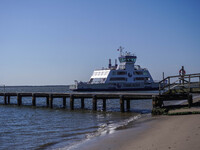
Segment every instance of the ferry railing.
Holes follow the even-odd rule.
[[[164,94],[162,93],[170,92],[170,90],[175,89],[177,87],[183,87],[189,89],[189,92],[193,85],[194,86],[195,86],[200,88],[200,73],[197,73],[195,74],[178,75],[174,76],[169,76],[165,78],[159,82],[159,94]],[[196,80],[197,81],[192,81],[192,80]]]

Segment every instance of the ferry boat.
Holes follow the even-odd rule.
[[[135,65],[136,60],[137,56],[129,52],[123,52],[123,48],[121,47],[117,50],[120,51],[120,55],[118,58],[120,64],[118,66],[117,64],[117,60],[115,60],[115,64],[116,65],[112,66],[110,58],[108,68],[104,69],[94,70],[93,74],[88,82],[81,82],[75,81],[75,85],[70,85],[70,90],[77,91],[120,91],[149,90],[157,90],[159,86],[159,84],[155,82],[149,72],[146,68],[142,68],[138,65]]]

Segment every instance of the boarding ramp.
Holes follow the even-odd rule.
[[[195,93],[200,93],[200,73],[197,73],[195,74],[178,75],[176,76],[168,76],[168,77],[163,79],[163,80],[159,82],[159,95],[177,94]]]

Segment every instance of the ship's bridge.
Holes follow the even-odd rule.
[[[120,56],[119,58],[119,62],[122,63],[133,63],[133,65],[136,61],[137,57],[133,55],[131,56],[132,55],[128,55],[124,56]]]
[[[130,52],[123,53],[121,49],[120,54],[120,56],[118,57],[120,64],[119,66],[118,64],[117,70],[126,70],[124,69],[128,70],[132,70],[134,69],[134,65],[136,61],[137,57],[138,56],[134,56],[136,55],[130,53]]]

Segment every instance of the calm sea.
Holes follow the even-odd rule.
[[[152,108],[152,104],[151,100],[137,101],[131,101],[131,112],[127,113],[120,113],[119,100],[107,100],[107,111],[105,112],[102,111],[102,102],[100,99],[97,104],[98,106],[98,111],[94,112],[92,110],[92,103],[91,99],[85,99],[85,110],[80,110],[80,104],[79,100],[75,100],[75,110],[70,111],[69,106],[69,99],[67,99],[67,108],[62,110],[62,99],[54,99],[54,109],[45,108],[46,102],[46,98],[37,98],[36,105],[38,106],[35,108],[31,106],[32,102],[32,98],[22,98],[23,106],[16,106],[16,97],[11,97],[11,105],[3,106],[3,97],[0,97],[0,149],[69,149],[73,149],[79,144],[98,136],[109,134],[124,126],[128,126],[128,124],[132,123],[136,120],[142,117],[148,116],[150,115],[145,115],[150,113]],[[67,86],[32,86],[16,87],[12,87],[0,88],[0,92],[69,92]]]

